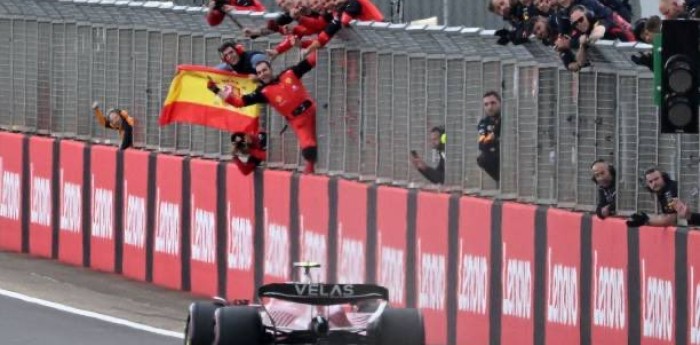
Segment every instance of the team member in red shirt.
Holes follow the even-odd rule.
[[[316,105],[300,79],[316,65],[316,54],[312,54],[296,65],[282,72],[275,78],[271,66],[268,61],[261,61],[255,66],[258,79],[261,84],[256,90],[251,93],[244,95],[234,92],[227,94],[221,91],[213,81],[208,82],[208,88],[228,103],[236,107],[243,107],[260,103],[267,103],[286,119],[290,126],[294,130],[302,150],[302,155],[306,162],[305,173],[311,173],[315,172],[315,163],[317,159],[316,114]]]
[[[222,22],[225,16],[225,13],[233,10],[263,12],[267,9],[257,0],[209,0],[208,7],[209,11],[207,12],[206,19],[210,26],[217,26]]]
[[[236,132],[231,135],[233,161],[236,165],[243,175],[248,175],[255,170],[255,168],[264,162],[267,156],[266,151],[266,145],[267,141],[265,132],[255,133]]]

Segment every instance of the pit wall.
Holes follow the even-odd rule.
[[[683,228],[628,228],[622,219],[599,220],[594,216],[554,208],[359,183],[332,177],[295,174],[287,171],[261,170],[243,177],[233,164],[136,150],[117,151],[114,147],[91,145],[81,142],[0,132],[0,249],[54,259],[67,264],[81,266],[203,296],[221,295],[229,299],[253,299],[255,287],[265,283],[289,281],[295,277],[290,264],[300,259],[324,263],[317,280],[346,283],[371,282],[388,287],[392,305],[422,308],[429,344],[700,344],[700,235]]]

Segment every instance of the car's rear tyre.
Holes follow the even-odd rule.
[[[423,319],[421,313],[416,309],[407,308],[405,309],[395,309],[387,308],[381,315],[376,322],[369,327],[369,334],[376,345],[425,345],[425,335]]]
[[[211,345],[214,339],[214,315],[218,306],[212,302],[194,302],[190,304],[184,335],[184,345]]]
[[[214,333],[214,345],[256,345],[260,344],[263,338],[264,331],[260,314],[258,308],[246,306],[231,306],[221,308],[216,311],[214,318],[215,322]]]

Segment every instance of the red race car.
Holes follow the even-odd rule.
[[[246,301],[236,301],[229,303],[219,298],[213,301],[195,302],[190,305],[185,332],[185,345],[211,345],[319,344],[416,345],[425,345],[425,333],[422,315],[417,309],[391,308],[388,304],[388,290],[382,286],[367,284],[325,284],[312,282],[310,272],[311,268],[318,268],[321,264],[305,262],[293,265],[303,270],[303,278],[301,282],[267,284],[258,289],[259,304],[251,304]]]

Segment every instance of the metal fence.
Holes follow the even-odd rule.
[[[553,51],[539,44],[499,47],[490,33],[477,28],[412,26],[386,23],[357,23],[341,32],[330,47],[319,51],[319,65],[303,80],[318,101],[319,172],[397,185],[426,186],[426,181],[413,169],[408,158],[412,148],[429,158],[433,157],[427,139],[429,127],[447,125],[447,168],[445,189],[587,210],[593,207],[596,195],[589,171],[592,160],[604,157],[617,165],[619,209],[627,212],[637,209],[652,211],[656,205],[640,183],[641,171],[656,164],[679,180],[681,196],[697,210],[698,198],[700,144],[697,136],[659,135],[656,108],[652,101],[652,74],[628,61],[638,46],[601,42],[591,50],[592,67],[576,74],[564,70]],[[136,147],[223,159],[229,150],[227,135],[217,130],[188,125],[158,126],[157,119],[177,64],[217,64],[216,48],[223,39],[236,38],[252,49],[266,49],[280,38],[249,40],[227,22],[213,29],[204,24],[202,8],[179,6],[161,2],[97,1],[3,0],[0,6],[0,124],[4,129],[57,135],[100,142],[117,140],[116,134],[102,129],[92,117],[90,105],[96,99],[107,107],[118,106],[129,110],[137,120],[135,139]],[[476,125],[482,115],[481,95],[488,90],[501,91],[503,124],[500,186],[477,167]],[[301,158],[292,130],[278,135],[285,121],[268,110],[263,120],[271,134],[268,166],[295,169]],[[275,14],[237,14],[245,26],[259,26]],[[275,60],[277,70],[300,61],[296,49]]]

